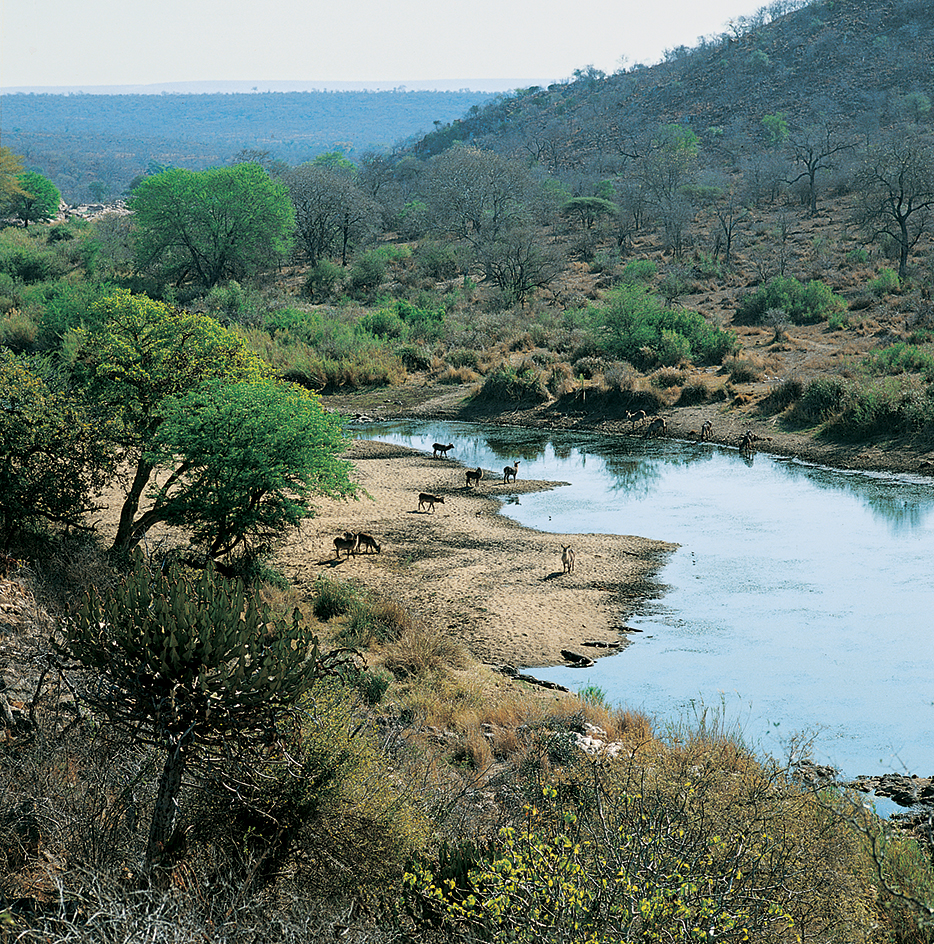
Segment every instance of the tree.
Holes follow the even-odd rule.
[[[76,527],[93,507],[92,496],[102,485],[110,466],[109,458],[82,403],[71,393],[55,391],[28,361],[0,348],[0,516],[0,537],[6,547],[18,533],[42,521]]]
[[[543,247],[540,236],[532,230],[522,227],[518,227],[501,234],[497,240],[481,247],[482,261],[488,266],[493,282],[510,298],[522,306],[533,289],[548,287],[565,268],[565,263],[554,249]]]
[[[72,610],[64,650],[95,674],[86,691],[92,704],[138,743],[156,745],[165,756],[149,832],[146,862],[155,864],[171,849],[184,774],[200,753],[234,740],[238,748],[276,740],[278,721],[318,679],[349,660],[342,650],[321,656],[317,639],[304,624],[297,608],[290,619],[276,618],[238,583],[219,580],[209,568],[195,581],[172,569],[151,575],[137,554],[134,569],[120,585],[99,591],[92,586]]]
[[[58,215],[61,202],[61,195],[56,185],[39,173],[28,171],[19,175],[18,181],[22,191],[11,198],[10,211],[27,226],[34,222],[48,222]]]
[[[91,316],[98,329],[77,329],[73,369],[75,376],[100,419],[100,433],[132,467],[132,479],[124,501],[113,546],[114,551],[129,551],[145,534],[137,517],[142,497],[156,467],[148,448],[165,416],[164,405],[168,398],[182,396],[209,380],[222,378],[231,382],[269,377],[269,367],[247,350],[241,339],[209,317],[176,310],[147,297],[120,290],[92,305]]]
[[[0,147],[0,211],[6,211],[13,198],[24,195],[23,189],[19,181],[19,176],[23,170],[22,159],[6,147]]]
[[[852,142],[841,140],[836,129],[831,123],[827,122],[821,126],[801,129],[788,133],[787,142],[794,165],[803,168],[797,176],[787,181],[791,186],[802,179],[807,181],[808,214],[813,217],[817,212],[817,191],[816,176],[819,171],[832,168],[834,155],[853,147]]]
[[[901,280],[906,276],[909,254],[925,232],[930,232],[934,207],[934,153],[930,147],[915,139],[894,138],[891,142],[870,152],[862,169],[858,172],[856,184],[859,195],[859,204],[855,217],[868,239],[889,238],[898,249],[899,261],[898,275]]]
[[[380,217],[380,206],[358,184],[347,168],[333,166],[325,162],[303,164],[283,176],[294,208],[296,233],[312,267],[331,252],[340,251],[342,265],[346,265],[348,250],[355,238],[364,236]]]
[[[600,217],[615,217],[619,209],[611,200],[596,196],[589,197],[576,197],[567,201],[561,209],[561,214],[567,218],[574,219],[586,230],[591,230]]]
[[[294,218],[286,187],[276,182],[256,163],[242,163],[234,166],[197,172],[181,169],[166,170],[141,180],[128,204],[134,212],[138,231],[136,254],[138,266],[180,286],[190,281],[207,290],[226,278],[245,280],[275,263],[288,249]]]
[[[148,458],[155,466],[176,467],[158,492],[150,509],[137,525],[143,530],[158,520],[190,530],[193,542],[204,547],[209,558],[229,555],[236,547],[261,548],[311,514],[310,498],[315,495],[346,497],[354,493],[348,463],[337,458],[346,445],[341,416],[325,411],[315,395],[295,385],[266,380],[231,383],[216,379],[164,404],[164,419],[157,430]]]

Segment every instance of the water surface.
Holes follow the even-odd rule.
[[[598,660],[594,669],[538,668],[533,674],[568,686],[599,685],[612,702],[644,710],[662,723],[719,707],[752,745],[782,756],[797,737],[813,738],[813,756],[851,776],[889,771],[934,775],[934,582],[934,487],[929,480],[897,475],[848,473],[781,460],[760,452],[748,460],[730,448],[637,438],[440,423],[399,422],[368,427],[364,435],[431,451],[433,441],[454,442],[453,456],[469,467],[499,468],[518,457],[520,478],[567,481],[569,486],[511,499],[502,511],[524,525],[549,532],[633,534],[680,544],[659,574],[665,592],[627,620],[638,631],[622,654]]]

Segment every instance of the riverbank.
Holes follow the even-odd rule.
[[[693,441],[706,421],[711,424],[710,442],[737,448],[747,430],[755,436],[757,450],[839,469],[934,475],[934,443],[923,437],[888,438],[852,444],[821,439],[814,428],[790,429],[780,415],[765,415],[752,403],[718,400],[663,410],[658,415],[666,420],[668,437]],[[478,404],[470,400],[471,386],[410,385],[321,398],[328,407],[349,415],[388,419],[405,418],[470,421],[496,425],[563,430],[595,431],[608,435],[641,436],[645,426],[629,423],[623,411],[584,401],[570,406],[561,402],[522,405]]]
[[[480,661],[497,666],[532,667],[562,663],[568,650],[592,658],[618,650],[627,644],[625,620],[641,601],[658,593],[652,577],[676,545],[648,537],[595,534],[558,535],[526,529],[498,512],[507,496],[563,487],[560,482],[518,480],[504,485],[502,470],[488,470],[478,486],[467,489],[463,465],[408,448],[356,439],[347,454],[355,469],[355,478],[365,493],[357,502],[319,502],[318,511],[280,550],[276,563],[292,584],[310,594],[321,576],[354,581],[398,599],[421,620],[463,644]],[[333,540],[345,531],[372,533],[381,551],[337,556]],[[563,573],[562,544],[571,544],[577,556],[573,573]],[[428,492],[441,498],[432,511],[419,507],[419,493]]]

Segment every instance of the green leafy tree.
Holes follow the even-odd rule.
[[[586,230],[591,230],[600,218],[612,218],[617,214],[618,208],[611,200],[596,196],[590,197],[575,197],[565,203],[561,210],[563,216],[576,221]]]
[[[19,180],[19,176],[23,170],[22,159],[6,147],[0,147],[0,210],[6,211],[14,197],[25,195]]]
[[[336,458],[347,444],[340,416],[324,411],[317,397],[299,386],[266,380],[234,383],[214,379],[183,396],[169,399],[163,406],[164,420],[159,426],[147,458],[153,465],[175,469],[156,494],[153,505],[137,524],[143,530],[158,520],[190,530],[193,541],[205,547],[208,557],[225,556],[238,547],[261,548],[312,513],[310,502],[314,495],[346,497],[354,493],[349,463]]]
[[[12,197],[10,210],[27,228],[30,223],[39,222],[47,222],[55,218],[58,213],[61,202],[61,195],[56,185],[39,173],[28,171],[19,175],[18,180],[22,192]]]
[[[274,618],[265,605],[245,593],[241,583],[219,580],[209,568],[196,581],[173,570],[151,574],[137,555],[136,566],[120,585],[99,591],[93,587],[74,605],[64,650],[95,674],[86,694],[94,707],[130,734],[137,743],[155,745],[165,755],[147,843],[147,862],[157,864],[171,850],[183,777],[203,753],[233,740],[240,749],[277,738],[277,721],[297,703],[315,681],[347,661],[347,654],[339,651],[322,656],[317,639],[303,623],[298,609],[290,619]]]
[[[241,339],[209,317],[176,310],[147,297],[120,290],[92,305],[90,321],[101,326],[93,330],[76,329],[73,341],[74,374],[101,419],[101,435],[111,441],[123,460],[132,467],[130,484],[124,501],[113,546],[114,551],[128,551],[145,535],[138,517],[140,502],[156,468],[150,447],[165,416],[166,400],[181,397],[213,378],[232,382],[269,377],[269,367],[246,349]]]
[[[228,277],[243,281],[274,264],[287,251],[294,220],[286,186],[272,180],[257,163],[242,163],[234,166],[197,172],[181,169],[167,170],[141,180],[128,204],[134,212],[137,226],[136,258],[138,266],[180,286],[190,281],[207,290]]]
[[[91,497],[102,484],[109,467],[109,458],[83,405],[72,394],[55,391],[30,363],[0,348],[0,536],[6,547],[17,534],[42,522],[78,526],[93,506]]]

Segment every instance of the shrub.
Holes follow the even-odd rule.
[[[895,436],[919,431],[934,420],[934,402],[929,393],[910,381],[890,380],[855,386],[848,389],[847,395],[838,412],[831,420],[830,429],[843,437],[854,440],[862,440],[876,435]]]
[[[379,309],[365,315],[358,323],[359,328],[381,339],[393,339],[401,337],[405,330],[405,325],[401,318],[393,311],[386,309]]]
[[[593,309],[592,315],[595,323],[604,330],[604,346],[608,352],[642,369],[677,364],[683,360],[694,360],[707,363],[718,363],[740,347],[734,332],[713,327],[697,312],[666,308],[658,297],[641,285],[624,284],[608,293],[606,303]]]
[[[790,321],[796,324],[807,324],[826,320],[831,313],[844,310],[846,306],[845,300],[835,295],[827,284],[819,281],[812,281],[805,284],[790,276],[776,276],[766,284],[741,300],[735,319],[739,324],[761,324],[764,315],[771,309],[783,309]]]
[[[774,386],[761,402],[761,408],[765,411],[771,413],[780,412],[799,400],[803,396],[805,388],[804,382],[797,378],[790,378]]]
[[[824,377],[810,381],[806,386],[795,411],[803,418],[810,421],[825,421],[840,410],[844,402],[847,392],[846,382],[841,377]]]
[[[661,388],[669,388],[684,385],[687,375],[683,369],[670,368],[662,368],[656,371],[651,375],[650,382],[655,386]]]
[[[315,581],[315,597],[313,605],[313,612],[316,618],[322,621],[326,621],[345,614],[355,605],[360,598],[360,591],[345,583],[321,577]]]
[[[56,279],[65,274],[65,267],[54,253],[50,252],[39,238],[24,229],[10,227],[0,232],[0,272],[6,273],[16,281],[28,284]]]
[[[657,266],[654,261],[647,259],[635,259],[628,262],[624,268],[621,277],[622,282],[635,283],[647,283],[653,281],[657,274]]]
[[[702,380],[696,380],[682,388],[680,395],[677,401],[679,405],[688,406],[704,402],[710,397],[710,391],[707,384]]]
[[[862,364],[871,374],[882,375],[893,375],[907,373],[920,373],[929,382],[934,381],[934,351],[929,347],[920,347],[906,342],[898,342],[880,351],[870,352]]]
[[[319,260],[307,273],[304,284],[304,290],[313,300],[320,301],[325,300],[333,295],[345,276],[345,271],[341,266],[326,260]]]
[[[887,294],[897,293],[900,288],[900,281],[896,272],[889,267],[883,267],[875,279],[870,280],[867,287],[869,292],[876,297],[880,297]]]
[[[450,244],[427,242],[421,244],[417,250],[416,259],[418,265],[427,276],[434,281],[447,281],[457,278],[460,271],[454,246]]]
[[[724,366],[729,372],[729,378],[732,383],[752,383],[758,381],[762,375],[762,366],[746,358],[734,357],[729,357],[724,360]]]
[[[474,396],[474,400],[483,401],[518,402],[529,401],[543,402],[550,398],[540,371],[527,367],[518,370],[510,365],[502,365],[487,375],[481,388]]]

